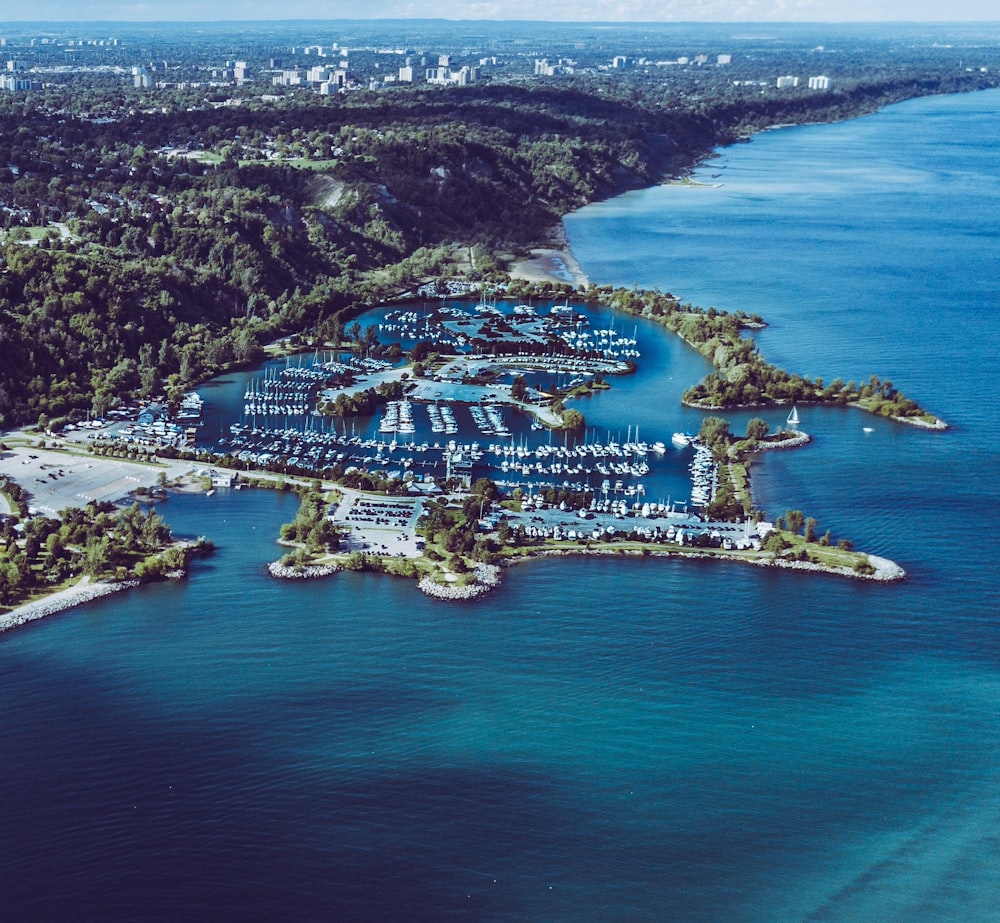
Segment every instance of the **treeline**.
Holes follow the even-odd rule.
[[[821,378],[812,379],[774,367],[760,354],[754,341],[743,335],[743,331],[764,326],[760,315],[721,312],[714,308],[703,309],[685,304],[669,293],[592,287],[589,295],[624,312],[653,319],[681,337],[710,361],[715,369],[704,380],[685,391],[682,397],[686,404],[707,409],[751,407],[775,404],[811,403],[854,404],[881,416],[919,419],[931,425],[939,420],[915,402],[900,393],[890,381],[884,381],[874,374],[865,382],[847,381],[837,378],[828,383]]]
[[[89,502],[86,507],[66,509],[59,519],[38,515],[23,519],[23,531],[18,532],[13,518],[5,519],[0,530],[0,605],[15,605],[36,590],[47,591],[74,576],[87,575],[95,579],[153,579],[186,567],[197,546],[174,544],[169,528],[158,513],[135,504],[118,512],[111,503]],[[202,541],[197,547],[205,548],[208,544]]]
[[[283,525],[280,532],[282,541],[299,546],[299,550],[307,556],[336,552],[340,546],[340,536],[337,528],[327,514],[329,502],[322,490],[311,488],[302,492],[300,496],[300,507],[294,520]],[[285,564],[302,563],[303,557],[293,552],[291,558],[282,559]]]

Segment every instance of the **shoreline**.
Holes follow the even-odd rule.
[[[809,561],[796,561],[776,556],[771,552],[758,553],[759,557],[747,557],[745,553],[733,554],[700,550],[665,550],[649,547],[609,548],[592,549],[543,548],[507,560],[508,566],[544,557],[558,557],[581,556],[682,558],[728,561],[756,566],[809,571],[871,582],[888,583],[898,582],[907,578],[906,570],[892,560],[864,552],[856,553],[865,556],[874,570],[871,574],[859,573],[849,568]]]
[[[6,631],[57,613],[66,611],[96,599],[126,590],[134,589],[147,582],[134,576],[121,580],[106,580],[92,581],[90,576],[84,576],[75,584],[36,599],[18,605],[11,609],[0,612],[0,634]],[[187,577],[187,567],[161,573],[160,579],[172,580]],[[200,548],[200,541],[176,540],[162,550],[173,547],[196,549]]]
[[[37,600],[22,604],[6,612],[0,613],[0,633],[4,632],[50,615],[65,611],[96,599],[139,586],[141,582],[135,579],[118,582],[90,582],[90,578],[86,577],[72,586]]]
[[[541,547],[525,549],[524,553],[504,558],[498,564],[476,564],[470,572],[476,581],[460,585],[456,582],[440,582],[426,573],[415,581],[418,589],[429,597],[447,601],[466,601],[481,598],[501,586],[503,571],[514,566],[549,557],[576,557],[696,559],[733,562],[757,567],[804,571],[882,584],[900,582],[908,577],[904,568],[892,560],[865,552],[854,552],[873,569],[870,573],[861,573],[849,567],[813,561],[792,560],[770,552],[756,552],[753,558],[745,552],[733,553],[686,548],[667,549],[634,543],[628,546],[584,547]],[[279,572],[276,563],[267,568],[273,577],[288,579],[314,579],[330,576],[341,571],[342,567],[335,565],[306,567],[297,572]],[[372,571],[389,576],[405,576],[376,566]]]
[[[843,404],[833,401],[811,400],[796,401],[797,406],[834,407],[840,406],[861,411],[878,418],[916,427],[930,431],[943,432],[950,428],[947,422],[936,416],[932,422],[919,417],[908,417],[896,415],[884,416],[866,407],[858,401],[849,401]],[[693,401],[681,398],[682,406],[702,411],[721,413],[728,411],[765,410],[788,406],[793,402],[785,401],[743,403],[721,406],[712,405],[699,401]],[[680,337],[684,342],[694,347],[686,338]]]
[[[578,289],[588,287],[591,282],[574,255],[568,241],[564,226],[561,222],[549,232],[550,241],[548,246],[534,248],[530,250],[531,256],[513,261],[506,270],[511,278],[533,283],[566,284]]]

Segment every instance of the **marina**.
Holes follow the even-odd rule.
[[[662,462],[663,453],[638,440],[581,441],[559,445],[545,443],[529,445],[525,439],[486,442],[449,440],[420,441],[397,438],[408,412],[397,409],[382,416],[378,434],[365,438],[328,429],[255,429],[233,424],[230,437],[211,450],[216,464],[228,459],[253,467],[330,477],[353,470],[378,471],[401,480],[446,480],[449,457],[464,457],[471,462],[471,480],[487,476],[507,488],[559,487],[596,494],[617,494],[639,498],[648,492],[643,480]],[[714,496],[715,466],[706,447],[695,446],[695,458],[691,465],[691,506],[707,506]]]
[[[706,508],[715,496],[714,464],[703,450],[683,462],[696,437],[675,433],[672,439],[640,439],[638,426],[627,426],[624,433],[592,426],[581,432],[553,430],[559,419],[550,408],[558,395],[606,376],[629,376],[639,352],[638,324],[631,337],[620,333],[612,316],[566,303],[549,307],[495,302],[440,304],[433,310],[409,308],[377,309],[359,318],[360,330],[378,328],[381,335],[401,336],[403,345],[432,334],[436,361],[418,378],[409,363],[343,350],[318,349],[272,361],[243,377],[238,392],[228,386],[223,404],[213,383],[186,398],[174,420],[161,413],[144,425],[132,420],[114,423],[93,434],[96,440],[121,442],[151,454],[164,447],[195,449],[202,463],[330,478],[362,473],[404,482],[403,490],[426,490],[456,474],[470,482],[486,476],[506,490],[561,489],[597,498],[620,497],[636,508],[648,497],[676,497],[683,508]],[[507,325],[519,331],[485,356],[470,327],[482,333],[487,322],[494,331]],[[450,323],[467,332],[461,345],[447,333]],[[523,401],[513,398],[516,378],[523,377]],[[348,412],[353,405],[363,405],[368,412]],[[545,351],[530,352],[529,342]],[[443,352],[454,343],[457,353]]]

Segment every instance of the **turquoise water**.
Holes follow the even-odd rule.
[[[163,509],[177,532],[212,536],[219,553],[196,564],[189,579],[95,602],[0,637],[3,885],[5,915],[20,919],[740,920],[997,920],[994,876],[1000,861],[1000,659],[992,518],[1000,508],[996,461],[997,229],[1000,195],[994,169],[1000,93],[916,101],[852,123],[777,131],[723,152],[704,172],[725,174],[720,189],[657,188],[591,207],[566,221],[575,252],[594,281],[661,286],[695,303],[760,311],[773,325],[759,337],[767,357],[809,375],[888,378],[954,425],[946,434],[925,433],[839,409],[799,409],[816,442],[802,451],[767,457],[755,470],[755,490],[771,513],[798,506],[835,532],[903,563],[912,577],[893,587],[696,561],[552,560],[516,567],[495,595],[474,605],[427,601],[410,583],[360,574],[289,586],[266,577],[280,523],[293,517],[294,498],[260,492],[172,497]],[[649,348],[642,371],[584,408],[591,425],[617,429],[620,408],[651,437],[698,424],[675,400],[701,362],[672,340]]]

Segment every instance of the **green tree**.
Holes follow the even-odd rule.
[[[801,510],[795,509],[786,510],[785,518],[785,522],[788,530],[797,534],[803,527],[805,519],[804,515]]]
[[[711,449],[714,455],[718,458],[724,457],[727,453],[731,435],[729,422],[716,416],[708,416],[703,420],[699,430],[698,440]]]
[[[762,549],[778,554],[789,547],[789,543],[782,535],[779,531],[770,531],[762,543]]]

